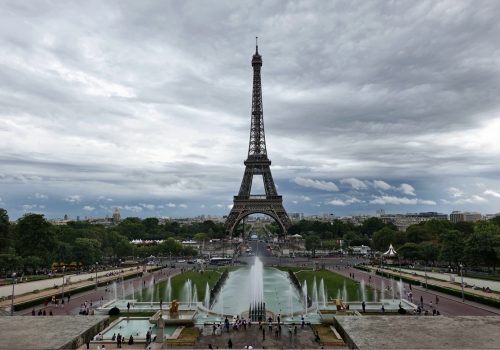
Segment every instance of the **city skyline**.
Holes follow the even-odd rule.
[[[240,184],[248,147],[252,85],[251,57],[254,51],[254,38],[259,35],[259,52],[263,55],[262,82],[266,137],[274,180],[288,212],[349,214],[372,213],[383,208],[387,213],[472,211],[500,213],[500,148],[497,140],[500,129],[498,42],[500,4],[492,1],[477,6],[471,1],[452,2],[444,1],[381,3],[270,2],[235,4],[231,2],[206,3],[190,1],[181,3],[117,2],[64,3],[56,7],[41,3],[6,2],[1,3],[0,101],[0,204],[14,219],[28,212],[40,212],[51,218],[111,215],[115,207],[121,208],[123,216],[153,216],[192,217],[200,214],[226,215]]]

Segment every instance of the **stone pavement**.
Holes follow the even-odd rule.
[[[322,347],[315,341],[315,337],[310,327],[307,326],[302,330],[298,324],[297,331],[297,335],[289,334],[288,325],[282,325],[282,335],[276,338],[275,333],[276,326],[273,326],[273,331],[269,332],[269,327],[265,325],[265,339],[263,339],[263,334],[258,325],[254,323],[251,327],[247,327],[246,331],[242,329],[238,331],[232,330],[228,333],[224,332],[220,335],[212,335],[212,326],[205,326],[202,335],[194,348],[203,349],[208,349],[210,343],[214,349],[227,349],[229,338],[232,342],[232,348],[237,349],[242,349],[246,346],[251,346],[255,349],[291,349],[295,348],[302,349],[317,349]]]
[[[448,317],[390,316],[336,316],[339,332],[346,334],[345,338],[350,348],[357,348],[361,350],[382,349],[500,349],[500,317],[472,317],[468,316]]]

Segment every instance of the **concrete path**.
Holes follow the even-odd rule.
[[[482,288],[488,287],[492,290],[500,292],[500,282],[498,281],[487,280],[475,278],[467,277],[463,277],[463,281],[468,285],[476,286]],[[445,273],[433,272],[427,271],[427,276],[432,278],[449,282],[461,283],[461,276],[454,273]],[[409,269],[400,269],[404,272],[414,275],[425,276],[425,271]]]
[[[43,290],[48,288],[52,288],[56,285],[61,287],[63,282],[63,277],[56,277],[58,278],[53,278],[29,282],[18,283],[15,285],[15,289],[14,293],[16,296],[25,294],[33,292],[33,290]],[[95,273],[75,274],[69,274],[64,277],[65,281],[70,281],[70,283],[76,283],[82,281],[87,281],[90,279],[95,279],[96,274]],[[12,294],[12,284],[0,286],[0,298],[5,297],[10,297]],[[104,271],[100,271],[97,273],[98,277],[103,277],[110,273],[118,273],[122,270],[127,271],[130,269],[129,268],[123,269],[117,269]]]

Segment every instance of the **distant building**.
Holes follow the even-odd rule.
[[[121,216],[119,208],[115,208],[114,212],[112,216],[112,219],[114,223],[117,223],[121,221]]]
[[[478,221],[482,219],[482,215],[480,213],[474,212],[469,212],[453,211],[450,215],[450,221],[454,223],[461,222],[471,222]]]
[[[361,255],[365,255],[370,253],[371,252],[371,248],[368,246],[362,245],[360,246],[352,246],[350,247],[352,251],[353,254]]]
[[[385,223],[391,223],[396,226],[399,231],[406,231],[407,228],[412,225],[418,224],[425,221],[434,220],[448,220],[448,215],[435,212],[424,212],[422,213],[418,213],[396,214],[387,214],[380,216],[381,220]]]

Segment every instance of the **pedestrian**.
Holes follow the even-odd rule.
[[[362,301],[362,312],[365,313],[366,311],[366,305],[365,301]]]
[[[34,316],[36,315],[35,309],[33,308],[31,313],[33,317]]]
[[[423,309],[423,297],[421,294],[420,299],[420,303]]]
[[[433,308],[433,303],[434,302],[430,301],[430,308]]]
[[[216,326],[214,321],[213,325],[212,329],[213,329],[212,335],[215,335],[216,331]]]
[[[208,345],[208,349],[213,349],[212,345],[209,343]]]
[[[435,297],[435,302],[437,308],[439,302],[439,298],[437,294]]]
[[[50,310],[49,315],[52,316],[53,316],[53,314],[52,310]]]
[[[163,301],[164,300],[160,299],[160,310],[162,310],[162,307]]]
[[[262,339],[264,342],[265,338],[265,327],[262,327]]]
[[[233,343],[232,345],[232,341],[229,337],[228,344],[228,348],[231,349],[232,349]]]
[[[277,319],[278,326],[280,324],[281,316],[282,315],[278,314]]]
[[[304,317],[305,316],[301,315],[301,328],[303,329],[305,325],[305,322]]]
[[[44,308],[43,312],[43,316],[44,316],[48,315],[46,313],[46,311]]]
[[[122,343],[122,338],[120,333],[119,332],[116,339],[117,343],[117,348],[121,348],[122,346],[121,347]]]

